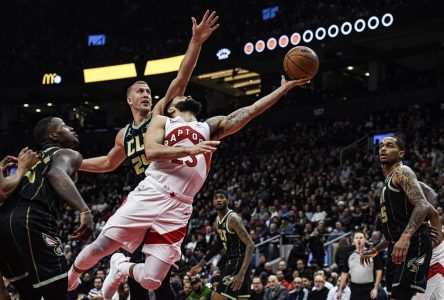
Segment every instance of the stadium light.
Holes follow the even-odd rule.
[[[315,35],[316,39],[321,40],[323,40],[324,39],[326,35],[326,31],[325,28],[321,27],[320,27],[315,31]]]
[[[357,19],[359,20],[355,21],[354,27],[355,31],[359,33],[365,30],[366,24],[366,22],[362,19]]]
[[[371,16],[373,17],[370,17],[367,23],[368,28],[372,30],[376,29],[379,25],[379,19],[375,16]]]
[[[381,19],[381,22],[383,26],[388,27],[392,25],[394,20],[394,18],[392,14],[388,13],[387,13],[383,15]]]
[[[354,69],[354,67],[352,66],[347,66],[347,70],[351,70],[350,71]]]
[[[336,25],[334,24],[332,25],[328,28],[327,33],[330,38],[333,38],[337,36],[339,32],[339,27]]]
[[[145,76],[152,75],[167,73],[172,72],[179,70],[179,67],[184,57],[184,55],[181,55],[177,56],[160,59],[154,60],[148,60],[146,64],[146,67],[144,73]]]
[[[28,106],[29,108],[29,104],[25,103],[24,105],[23,103],[23,107],[27,108]]]
[[[314,36],[312,31],[310,30],[306,30],[303,34],[303,36],[302,36],[305,43],[308,43],[312,41],[313,37]]]
[[[54,105],[50,102],[48,102],[47,105],[48,107],[52,107]]]
[[[294,44],[295,46],[299,44],[301,39],[301,37],[299,33],[296,32],[292,34],[290,40],[293,46]]]
[[[284,35],[282,35],[279,39],[279,46],[282,48],[288,47],[287,46],[289,42],[289,40],[288,36]]]
[[[394,16],[389,13],[385,13],[380,19],[376,16],[372,16],[365,20],[361,18],[356,20],[354,23],[346,21],[339,26],[335,24],[333,24],[328,27],[319,27],[313,30],[309,29],[305,30],[302,35],[295,31],[288,40],[288,35],[283,35],[278,39],[278,43],[281,48],[284,48],[288,46],[289,42],[294,46],[298,45],[303,40],[306,44],[312,41],[314,37],[318,40],[323,40],[327,35],[331,38],[337,37],[340,33],[345,36],[350,34],[354,30],[359,33],[365,31],[366,29],[373,30],[379,27],[380,23],[387,28],[392,25],[394,21]],[[255,47],[257,52],[263,52],[266,46],[269,50],[273,50],[277,47],[274,46],[274,38],[268,38],[267,45],[261,40],[257,41],[256,44],[249,42],[244,45],[244,53],[247,55],[253,54]]]
[[[267,42],[267,48],[270,50],[274,50],[277,46],[277,41],[276,39],[272,37],[273,38],[269,38]]]
[[[256,42],[255,46],[255,50],[260,53],[261,52],[263,52],[265,48],[265,42],[262,40],[260,40]]]
[[[352,29],[353,28],[351,23],[349,22],[344,22],[341,26],[341,31],[343,35],[347,35],[351,33]],[[347,29],[344,28],[348,27],[347,28]]]
[[[38,108],[34,110],[39,113],[42,111],[40,110],[42,109]]]
[[[83,70],[84,74],[84,79],[85,83],[98,82],[112,80],[128,78],[137,77],[136,68],[134,63],[125,64],[117,65],[102,67],[86,69]]]

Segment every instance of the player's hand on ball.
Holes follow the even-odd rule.
[[[189,148],[188,154],[190,155],[207,154],[214,152],[218,149],[216,148],[220,143],[220,141],[204,141],[196,145],[187,148]]]
[[[245,275],[240,273],[235,276],[234,276],[232,281],[231,283],[231,287],[233,291],[235,291],[239,290],[242,286],[244,279]]]
[[[89,211],[80,213],[80,224],[78,228],[72,233],[74,233],[70,238],[73,240],[84,240],[88,239],[91,235],[93,231],[94,228],[93,217],[90,210]]]
[[[193,22],[192,31],[192,39],[198,43],[202,43],[206,41],[209,37],[219,26],[217,23],[219,17],[217,16],[215,11],[214,11],[210,14],[209,10],[206,10],[201,22],[198,25],[196,20],[193,16],[192,19],[192,24]]]
[[[360,261],[361,265],[365,266],[366,264],[369,265],[371,261],[369,260],[379,254],[378,253],[377,250],[374,248],[367,250],[360,253]]]
[[[300,86],[306,84],[310,82],[310,80],[309,78],[305,78],[301,79],[287,81],[284,75],[282,75],[281,78],[281,86],[286,88],[287,90],[288,91],[297,86]]]

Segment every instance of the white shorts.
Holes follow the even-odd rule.
[[[188,197],[182,196],[168,190],[153,178],[147,177],[138,185],[134,191],[129,194],[127,199],[111,218],[107,222],[102,231],[104,235],[122,244],[122,248],[132,253],[143,241],[144,245],[142,252],[148,255],[152,255],[167,263],[171,264],[180,259],[181,254],[180,247],[187,230],[187,224],[192,212],[192,199]]]

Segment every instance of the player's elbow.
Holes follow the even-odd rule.
[[[66,173],[65,171],[59,168],[52,168],[47,174],[46,176],[50,182],[57,180]]]
[[[154,161],[158,159],[160,152],[161,151],[156,150],[156,148],[149,144],[145,146],[145,155],[148,161]]]

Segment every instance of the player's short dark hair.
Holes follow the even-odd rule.
[[[217,189],[215,190],[213,195],[219,194],[223,194],[227,199],[229,199],[229,195],[228,191],[227,191],[223,189]]]
[[[392,136],[392,139],[393,137],[396,141],[395,144],[398,148],[399,150],[404,151],[405,149],[405,144],[403,140],[396,136]]]
[[[51,126],[51,122],[54,117],[48,117],[43,119],[42,119],[37,122],[33,129],[33,134],[34,140],[39,144],[37,145],[41,146],[46,142],[49,140],[49,135]]]
[[[147,84],[148,86],[147,82],[143,81],[136,81],[127,88],[126,96],[128,97],[130,92],[131,92],[132,87],[136,84]]]

